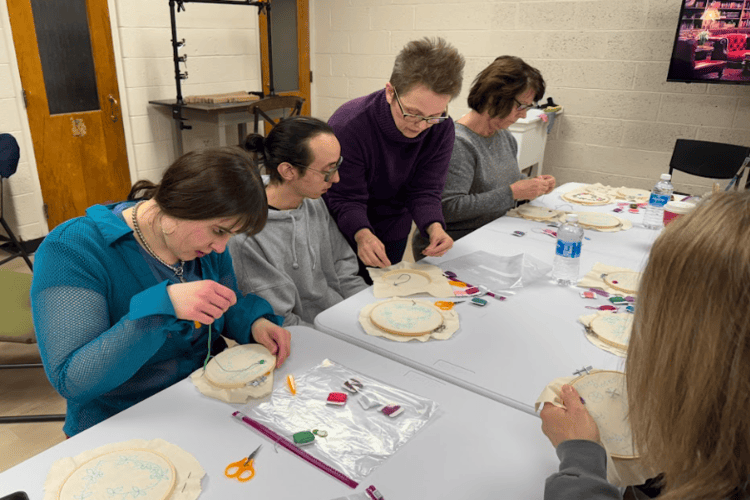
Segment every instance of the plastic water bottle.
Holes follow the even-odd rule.
[[[669,202],[674,189],[670,181],[671,177],[670,174],[662,174],[661,179],[654,187],[650,196],[648,205],[646,208],[643,221],[643,227],[650,229],[661,229],[663,226],[664,206]]]
[[[553,264],[552,278],[556,280],[558,285],[570,285],[576,283],[579,276],[580,258],[582,242],[584,231],[578,224],[578,216],[574,214],[569,214],[566,219],[566,222],[558,229],[557,236],[556,252]]]

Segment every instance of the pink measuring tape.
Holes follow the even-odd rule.
[[[339,471],[328,465],[304,451],[275,432],[262,424],[256,421],[239,411],[235,411],[232,416],[237,419],[253,428],[268,438],[282,446],[306,461],[352,488],[356,489],[359,484]]]

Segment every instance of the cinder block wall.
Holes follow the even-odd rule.
[[[156,109],[147,101],[158,99],[174,99],[176,95],[173,70],[169,8],[167,0],[108,0],[131,178],[132,182],[145,178],[157,181],[165,169],[174,159],[171,116],[167,109]],[[183,95],[229,92],[240,90],[260,90],[260,69],[258,23],[258,8],[246,6],[186,4],[186,11],[177,15],[178,38],[186,40],[187,68],[190,77],[183,82]],[[22,145],[22,156],[18,171],[6,185],[6,215],[14,229],[23,239],[34,239],[48,232],[42,209],[43,204],[27,117],[23,104],[18,66],[12,38],[6,0],[0,3],[0,132],[13,133]],[[218,144],[218,133],[215,127],[193,123],[193,130],[185,133],[184,151]],[[227,132],[227,138],[236,138],[236,126]]]
[[[518,55],[542,71],[548,86],[547,94],[565,107],[549,138],[545,153],[544,171],[556,176],[559,182],[598,182],[650,189],[667,167],[676,138],[699,139],[750,146],[750,90],[749,86],[666,83],[668,62],[678,21],[681,0],[569,0],[547,1],[525,0],[494,1],[416,0],[315,0],[313,47],[316,82],[313,99],[317,116],[327,118],[343,102],[383,87],[390,75],[393,58],[407,41],[425,36],[442,36],[455,45],[467,59],[463,92],[451,105],[451,114],[455,119],[467,112],[466,97],[474,76],[497,56],[505,54]],[[678,173],[674,177],[678,189],[702,194],[712,182]]]

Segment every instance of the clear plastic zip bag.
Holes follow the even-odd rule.
[[[511,256],[501,256],[482,251],[476,251],[449,261],[439,263],[441,268],[456,274],[458,280],[464,281],[476,286],[480,285],[494,292],[515,293],[519,289],[540,279],[551,271],[551,266],[528,254],[519,254]]]
[[[296,375],[296,396],[285,385],[277,387],[271,395],[270,401],[256,406],[248,405],[243,410],[248,416],[302,447],[307,453],[333,467],[356,481],[360,481],[404,445],[437,414],[438,405],[433,401],[392,386],[326,359],[318,366],[300,375]],[[330,393],[338,393],[333,402],[329,403]],[[342,394],[346,395],[345,403],[340,405]],[[310,441],[310,432],[315,438]]]

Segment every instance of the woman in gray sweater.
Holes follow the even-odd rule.
[[[530,200],[550,192],[555,186],[555,178],[545,174],[529,180],[520,173],[517,160],[517,141],[507,129],[520,118],[525,118],[527,109],[544,96],[545,84],[540,72],[515,56],[500,56],[477,76],[472,85],[468,99],[470,112],[455,122],[455,141],[446,181],[442,196],[442,208],[448,234],[456,240],[503,215],[514,206],[516,200]],[[422,251],[428,242],[417,233],[413,245],[415,261],[422,258]]]

